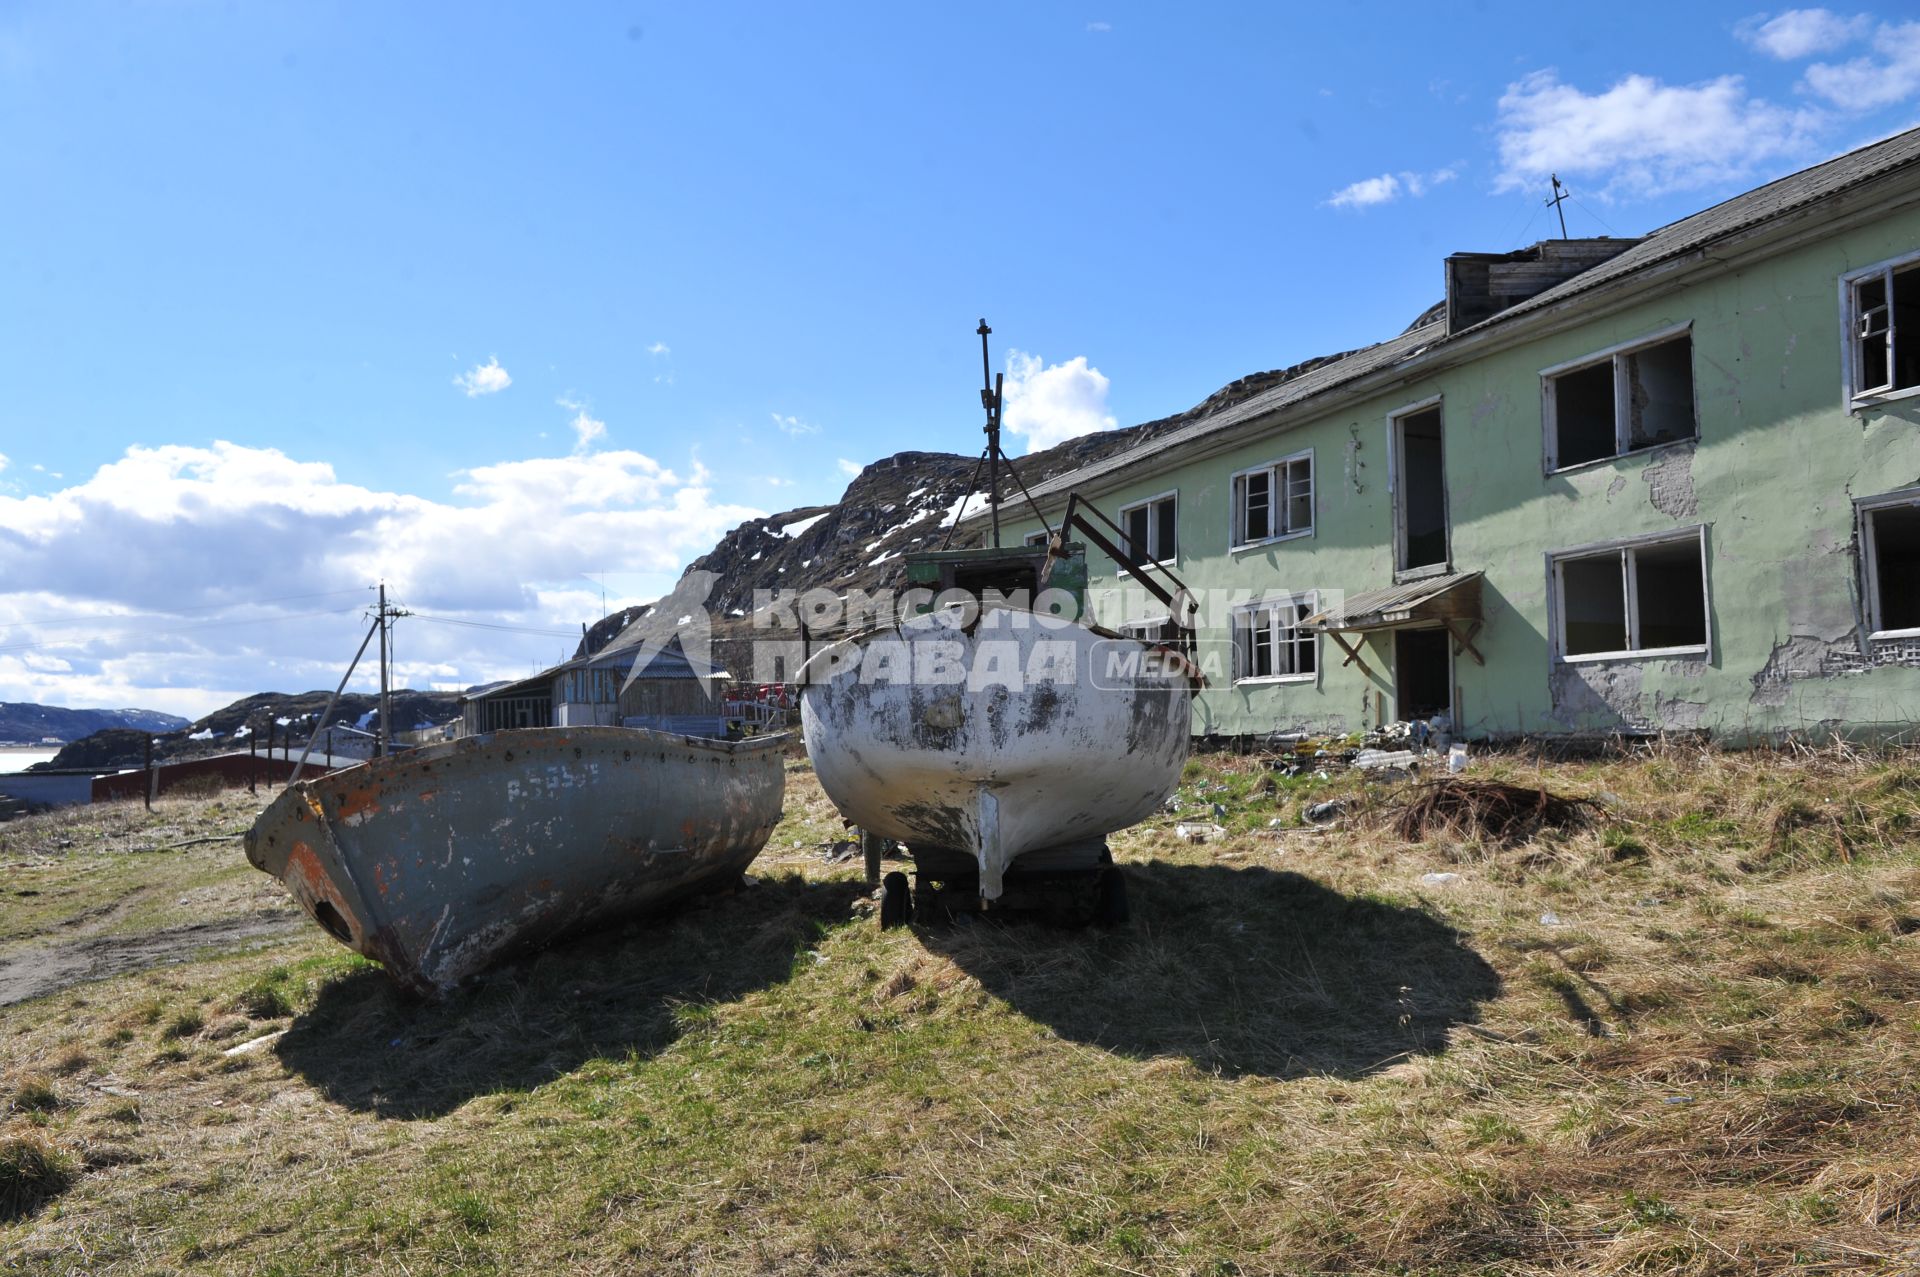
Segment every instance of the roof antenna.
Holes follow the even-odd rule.
[[[1550,174],[1553,192],[1553,197],[1544,202],[1554,207],[1558,215],[1562,239],[1568,238],[1564,215],[1563,202],[1570,197],[1568,192],[1564,190],[1556,174]]]

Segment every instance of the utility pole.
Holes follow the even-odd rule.
[[[1544,203],[1554,207],[1559,219],[1562,240],[1567,238],[1567,231],[1564,216],[1563,202],[1569,197],[1567,192],[1563,189],[1556,173],[1550,175],[1552,184],[1553,197]]]
[[[384,580],[378,586],[378,613],[375,624],[380,636],[380,675],[379,730],[376,743],[376,756],[385,757],[389,754],[392,736],[390,722],[391,694],[389,662],[391,655],[390,627],[393,620],[410,615],[408,611],[388,605]]]

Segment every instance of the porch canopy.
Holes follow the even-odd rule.
[[[1481,571],[1429,575],[1381,589],[1348,594],[1337,604],[1307,616],[1298,624],[1306,630],[1329,634],[1348,656],[1344,663],[1361,663],[1358,649],[1343,636],[1350,633],[1421,628],[1444,628],[1454,641],[1456,655],[1463,650],[1484,666],[1484,659],[1471,642],[1481,627]]]

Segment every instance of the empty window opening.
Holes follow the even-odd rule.
[[[1701,537],[1697,535],[1560,559],[1555,562],[1563,655],[1578,656],[1704,648],[1707,644],[1707,608]]]
[[[1863,510],[1863,542],[1867,566],[1866,578],[1871,626],[1876,633],[1920,631],[1920,498]]]
[[[1022,543],[1028,547],[1043,547],[1049,544],[1050,538],[1047,531],[1043,530],[1027,534]]]
[[[1910,263],[1901,267],[1875,268],[1848,281],[1849,316],[1852,350],[1852,395],[1859,396],[1883,394],[1920,387],[1920,263]]]
[[[1697,437],[1690,333],[1615,353],[1585,366],[1545,375],[1549,466],[1555,470]]]
[[[1148,562],[1163,563],[1173,562],[1177,558],[1176,497],[1168,495],[1121,508],[1119,522],[1125,534],[1125,547],[1134,565]]]
[[[1233,477],[1233,520],[1231,544],[1236,547],[1313,531],[1313,485],[1311,453],[1303,454],[1241,473]]]
[[[1451,713],[1452,691],[1450,637],[1444,629],[1394,631],[1394,672],[1397,715],[1402,720],[1426,719],[1443,712]]]
[[[1398,483],[1396,514],[1399,527],[1398,569],[1406,570],[1445,564],[1448,560],[1447,510],[1440,409],[1436,406],[1395,419]]]
[[[1312,678],[1317,671],[1317,636],[1298,624],[1315,609],[1312,594],[1301,598],[1250,605],[1236,610],[1233,619],[1235,681],[1255,679]]]

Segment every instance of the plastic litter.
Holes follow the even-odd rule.
[[[1316,824],[1325,824],[1336,820],[1346,812],[1348,805],[1345,800],[1330,800],[1308,806],[1303,813],[1306,820]]]
[[[1458,881],[1460,877],[1459,873],[1449,872],[1430,872],[1422,875],[1420,882],[1432,885],[1443,885]]]
[[[1545,926],[1558,926],[1563,925],[1561,918],[1550,909],[1541,915],[1540,919],[1540,923]]]
[[[1203,844],[1217,838],[1225,837],[1227,830],[1216,824],[1190,824],[1182,823],[1175,827],[1176,837],[1188,843]]]
[[[1449,773],[1456,775],[1466,771],[1468,762],[1468,748],[1464,742],[1453,742],[1449,748],[1447,763]]]

